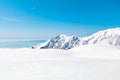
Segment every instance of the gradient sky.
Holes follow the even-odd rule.
[[[0,39],[48,39],[59,34],[75,35],[80,36],[87,36],[92,34],[100,30],[106,29],[109,28],[119,27],[120,25],[120,0],[0,0]]]

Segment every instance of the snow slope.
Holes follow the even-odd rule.
[[[120,51],[119,49],[108,47],[110,48],[105,48],[94,46],[93,47],[85,46],[86,47],[81,47],[81,49],[79,49],[79,47],[74,48],[70,50],[62,50],[46,49],[48,50],[42,49],[0,49],[0,80],[120,80],[120,57]]]
[[[41,44],[36,46],[35,47],[35,48],[44,49],[70,49],[74,47],[84,45],[99,44],[110,45],[118,47],[120,47],[120,28],[112,28],[114,29],[109,29],[101,31],[98,32],[90,36],[86,37],[78,38],[80,37],[74,36],[60,35],[56,36],[56,37],[51,39],[44,44],[42,46]]]

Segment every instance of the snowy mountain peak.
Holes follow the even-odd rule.
[[[80,41],[78,37],[73,35],[74,36],[61,35],[59,35],[51,39],[44,45],[38,48],[45,49],[49,49],[47,48],[54,49],[70,49],[76,46],[77,44],[78,46]]]
[[[65,49],[70,49],[77,46],[89,45],[93,44],[91,45],[98,44],[111,45],[116,46],[120,46],[120,28],[111,28],[113,29],[109,29],[101,31],[100,31],[92,35],[87,37],[83,37],[79,38],[79,37],[72,35],[74,36],[60,35],[59,35],[49,40],[44,44],[37,46],[37,48],[42,49],[50,49],[48,48],[53,49],[63,49],[67,50]]]
[[[67,41],[68,40],[70,40],[77,37],[77,36],[74,35],[70,36],[62,34],[63,35],[59,35],[52,39],[63,39]]]

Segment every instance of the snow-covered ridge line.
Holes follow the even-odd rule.
[[[81,38],[77,36],[72,35],[74,36],[60,35],[59,35],[53,38],[42,44],[40,44],[32,48],[45,49],[66,49],[64,50],[68,49],[75,48],[73,47],[87,45],[100,44],[109,45],[116,46],[120,46],[120,28],[113,28],[111,29],[103,30],[96,33],[90,36],[86,37],[81,37]]]
[[[113,28],[111,29],[103,30],[96,33],[90,36],[81,38],[82,39],[81,42],[83,44],[90,44],[103,43],[108,43],[112,45],[112,44],[117,46],[118,45],[119,47],[120,43],[120,40],[119,42],[120,38],[120,28]]]

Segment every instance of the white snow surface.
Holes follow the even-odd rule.
[[[104,47],[96,45],[92,46],[81,46],[68,50],[64,50],[46,49],[31,49],[27,48],[9,49],[0,49],[0,80],[120,80],[120,50],[111,46],[106,46]]]

